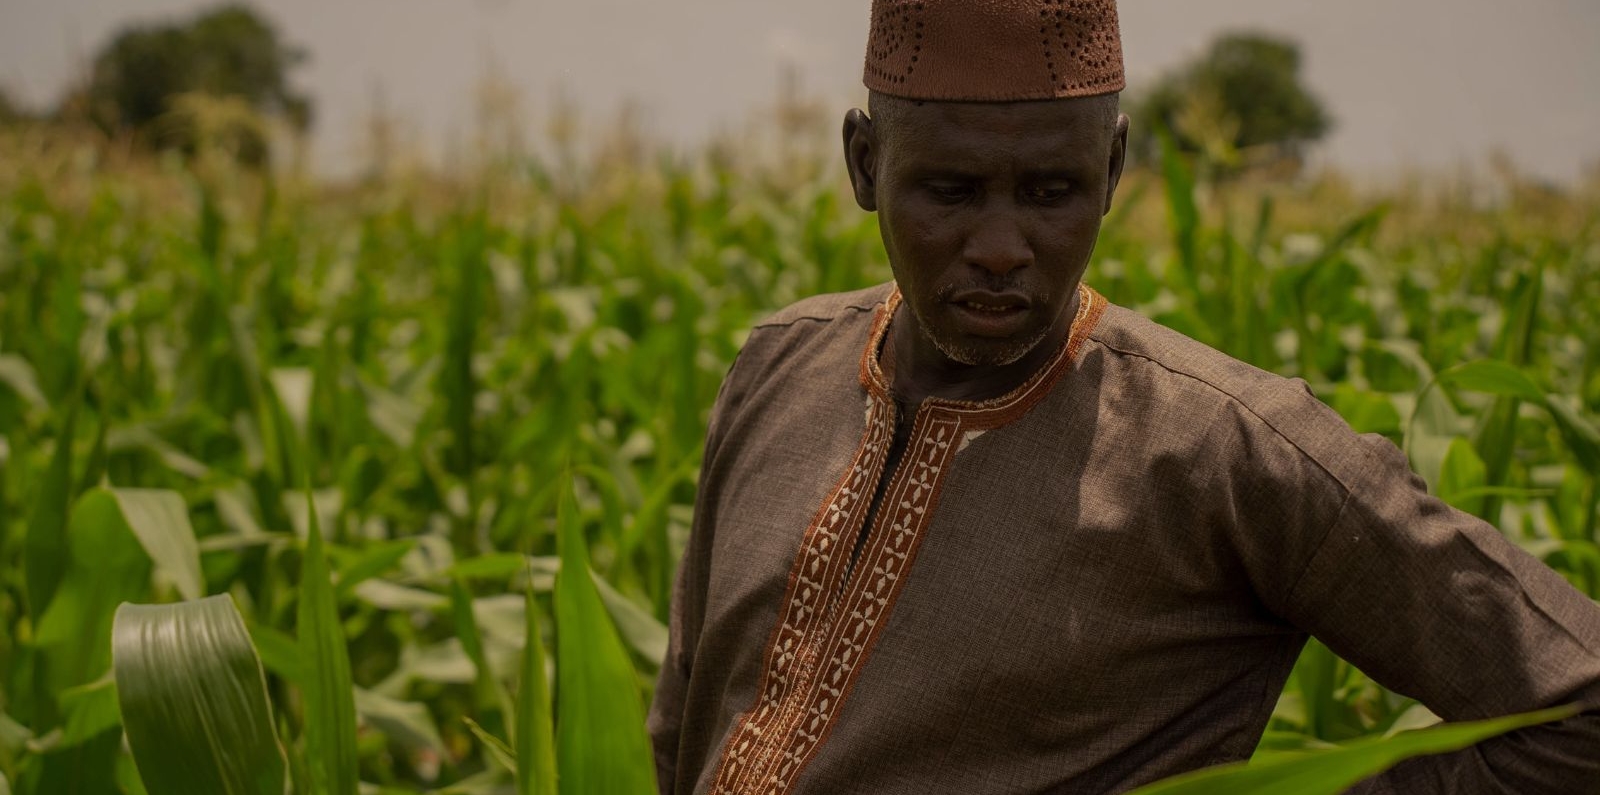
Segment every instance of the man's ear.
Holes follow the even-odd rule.
[[[877,209],[875,184],[876,176],[876,160],[878,156],[878,138],[871,119],[861,109],[851,109],[845,116],[842,131],[845,160],[856,203],[864,210],[871,212]]]
[[[1129,117],[1125,114],[1119,114],[1116,124],[1108,169],[1108,180],[1103,214],[1107,214],[1111,211],[1112,201],[1124,169],[1127,149],[1127,138],[1130,122]]]

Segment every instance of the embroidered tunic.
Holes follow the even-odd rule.
[[[930,399],[901,417],[875,356],[900,297],[890,286],[804,300],[757,326],[726,379],[711,420],[694,524],[675,593],[669,650],[649,719],[664,793],[1116,793],[1190,769],[1249,758],[1309,632],[1392,690],[1418,698],[1447,720],[1467,720],[1580,701],[1591,713],[1453,754],[1404,764],[1366,787],[1370,792],[1501,792],[1592,792],[1600,782],[1600,653],[1600,608],[1487,525],[1428,496],[1401,453],[1380,436],[1358,436],[1302,384],[1257,370],[1116,306],[1084,287],[1071,335],[1051,363],[1013,392],[982,404]],[[887,466],[896,423],[912,427],[899,462]]]

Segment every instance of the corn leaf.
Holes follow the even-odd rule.
[[[170,579],[185,600],[196,600],[202,596],[204,588],[200,570],[199,549],[183,498],[176,492],[165,490],[135,489],[110,489],[131,531],[138,539],[158,571]]]
[[[1485,464],[1468,440],[1457,436],[1451,443],[1442,465],[1438,497],[1460,510],[1488,519],[1484,514],[1487,485]]]
[[[150,561],[129,528],[111,491],[97,488],[83,496],[73,507],[69,521],[64,574],[55,595],[38,626],[36,643],[43,655],[41,665],[46,692],[58,694],[71,687],[86,684],[100,677],[111,666],[110,642],[113,612],[120,603],[139,598],[147,591]]]
[[[465,716],[463,720],[472,734],[482,743],[489,754],[489,758],[509,772],[515,773],[517,769],[517,762],[511,748],[500,738],[487,731],[475,721]]]
[[[218,595],[171,605],[123,605],[117,609],[113,637],[115,683],[125,731],[144,786],[152,792],[174,795],[280,795],[284,792],[285,756],[276,736],[262,668],[240,616],[229,595]]]
[[[563,487],[558,517],[561,570],[557,577],[554,596],[557,634],[557,682],[556,751],[559,791],[565,795],[604,793],[619,795],[644,795],[657,791],[652,757],[634,668],[589,574],[589,561],[570,486]]]
[[[384,734],[388,738],[411,751],[427,750],[440,758],[448,757],[449,753],[442,740],[432,716],[424,704],[397,699],[358,687],[353,690],[355,708],[362,720]]]
[[[480,721],[488,731],[497,735],[503,733],[509,698],[494,674],[484,650],[482,636],[473,610],[471,598],[464,585],[458,580],[452,580],[450,600],[455,631],[467,656],[472,660],[475,671],[474,683],[475,705],[483,717]]]
[[[66,416],[50,463],[34,493],[25,539],[24,566],[30,615],[35,623],[39,621],[60,583],[68,556],[67,528],[68,512],[71,502],[72,449],[78,413],[78,403],[75,399]]]
[[[556,795],[558,790],[551,701],[547,677],[544,648],[539,629],[538,608],[533,592],[531,581],[525,591],[525,622],[526,630],[514,724],[517,767],[517,795]]]
[[[1336,795],[1357,783],[1378,774],[1407,758],[1458,750],[1505,732],[1571,716],[1577,710],[1564,707],[1483,721],[1449,724],[1418,731],[1401,733],[1391,737],[1360,740],[1338,748],[1295,755],[1278,755],[1259,762],[1224,765],[1184,774],[1136,790],[1129,795],[1213,795],[1220,792],[1230,795]]]
[[[1437,378],[1439,384],[1483,393],[1513,397],[1538,403],[1544,403],[1545,394],[1533,380],[1517,367],[1502,361],[1487,359],[1468,362],[1440,371]]]
[[[308,537],[302,567],[297,621],[301,654],[308,668],[302,682],[306,705],[305,738],[314,795],[355,795],[357,791],[358,761],[356,750],[355,713],[349,659],[345,636],[340,622],[319,522],[308,498]]]

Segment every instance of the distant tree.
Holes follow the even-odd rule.
[[[1291,41],[1260,33],[1230,33],[1217,38],[1205,54],[1155,83],[1133,106],[1147,129],[1157,125],[1170,131],[1181,150],[1203,152],[1224,166],[1239,163],[1241,149],[1266,155],[1265,159],[1298,158],[1306,145],[1322,138],[1331,128],[1332,121],[1321,103],[1301,82],[1299,47]],[[1143,149],[1146,156],[1154,150],[1154,138],[1146,136]]]
[[[0,87],[0,124],[8,124],[23,120],[26,116],[13,100],[4,87]]]
[[[310,100],[290,89],[287,72],[306,58],[304,52],[281,41],[274,27],[245,6],[226,6],[179,24],[135,26],[122,31],[96,56],[83,97],[68,99],[67,105],[80,105],[91,121],[109,132],[132,131],[157,146],[194,147],[199,130],[185,120],[193,114],[174,114],[180,96],[199,94],[241,102],[263,116],[282,118],[299,131],[307,128],[311,120]],[[264,147],[263,140],[245,148]],[[241,152],[246,159],[257,159],[248,152]]]

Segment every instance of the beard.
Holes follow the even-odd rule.
[[[1039,328],[1027,337],[997,342],[989,345],[981,345],[947,338],[919,324],[923,333],[944,356],[962,365],[996,367],[1011,365],[1022,359],[1048,336],[1050,330],[1048,326]]]
[[[1042,323],[1011,339],[968,339],[953,329],[932,324],[908,301],[906,305],[910,309],[919,333],[948,359],[959,364],[969,366],[1000,367],[1014,364],[1034,349],[1049,336],[1053,324],[1049,322]],[[964,290],[971,289],[972,285],[946,285],[935,291],[934,309],[949,306],[955,295]],[[1046,292],[1030,294],[1030,311],[1039,311],[1050,305],[1050,294]],[[982,287],[993,292],[1007,292],[1012,286],[1005,283],[990,283]]]

